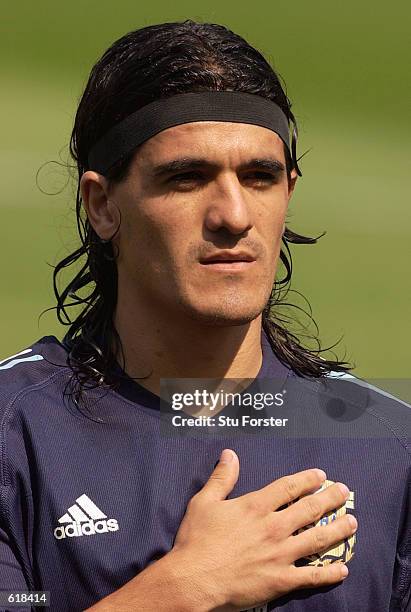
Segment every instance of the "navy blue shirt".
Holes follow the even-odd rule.
[[[208,479],[223,448],[234,448],[240,459],[240,478],[229,497],[236,497],[261,488],[279,477],[312,467],[322,467],[331,481],[345,482],[352,494],[346,509],[357,517],[359,525],[348,566],[351,572],[345,581],[326,588],[295,591],[260,608],[287,612],[358,611],[386,612],[411,610],[411,480],[410,406],[353,376],[322,379],[303,379],[281,364],[262,333],[263,363],[256,381],[275,378],[287,392],[290,428],[275,435],[236,435],[228,429],[221,435],[208,435],[198,430],[185,435],[163,435],[159,397],[126,377],[117,390],[88,390],[86,400],[89,411],[80,411],[65,393],[70,376],[65,349],[55,337],[46,337],[23,352],[0,362],[0,590],[50,590],[50,609],[59,612],[83,610],[128,582],[140,571],[170,550],[189,501]]]

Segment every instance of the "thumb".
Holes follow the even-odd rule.
[[[203,487],[202,494],[213,500],[224,500],[234,487],[239,477],[239,461],[238,457],[234,451],[230,449],[224,449],[217,464],[210,477]]]

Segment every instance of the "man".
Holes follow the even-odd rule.
[[[410,477],[409,406],[344,374],[348,364],[325,360],[302,346],[282,322],[276,272],[279,257],[292,277],[287,242],[316,242],[286,229],[285,217],[299,172],[296,156],[297,131],[290,104],[271,66],[245,40],[220,25],[189,22],[153,25],[128,34],[112,45],[94,66],[77,111],[70,148],[78,167],[77,215],[82,245],[55,268],[58,317],[71,325],[62,344],[50,336],[1,363],[1,590],[48,591],[51,610],[242,610],[410,610]],[[261,388],[267,380],[286,397],[290,426],[285,435],[263,435],[263,424],[256,434],[231,435],[223,426],[223,436],[203,434],[201,428],[179,436],[167,410],[160,414],[161,379],[254,380],[245,390]],[[65,289],[59,290],[59,273],[76,262],[82,263]],[[84,306],[71,321],[68,307]],[[234,413],[226,403],[219,415]]]

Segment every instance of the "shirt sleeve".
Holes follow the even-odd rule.
[[[19,559],[19,552],[11,532],[8,518],[9,514],[6,510],[7,487],[0,486],[0,585],[0,591],[12,592],[33,590],[33,588],[28,582],[26,578],[26,573],[24,569],[23,564]],[[5,604],[0,604],[0,612],[30,612],[36,608],[24,606],[8,606]]]
[[[402,511],[402,520],[397,544],[396,559],[393,580],[392,597],[391,601],[390,612],[411,612],[411,467],[408,472],[408,477]]]
[[[25,591],[29,590],[23,571],[13,551],[9,536],[1,526],[0,520],[0,591],[7,591],[11,592],[20,591]],[[33,609],[30,607],[18,607],[16,606],[10,607],[0,604],[0,612],[29,612]]]

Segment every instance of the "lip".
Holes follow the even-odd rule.
[[[208,265],[212,263],[240,262],[251,263],[255,261],[255,257],[249,253],[245,251],[239,251],[235,252],[230,250],[223,250],[201,260],[199,262],[205,265]]]
[[[204,268],[212,271],[221,272],[243,272],[253,267],[256,262],[255,260],[251,261],[225,261],[225,262],[216,260],[218,261],[213,261],[202,263],[201,264]]]

